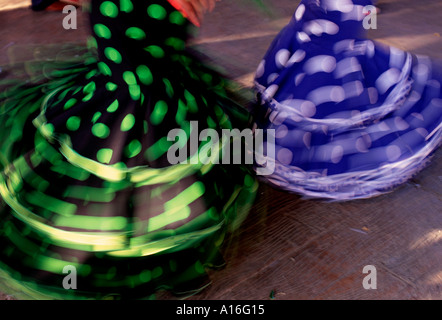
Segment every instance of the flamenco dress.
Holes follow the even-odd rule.
[[[426,166],[441,142],[442,98],[442,64],[428,57],[414,54],[367,39],[365,28],[370,27],[370,7],[372,0],[302,0],[290,21],[275,38],[257,69],[255,78],[256,102],[254,113],[256,127],[265,130],[272,140],[267,139],[267,159],[275,168],[274,173],[260,177],[272,186],[310,198],[334,200],[348,200],[373,197],[391,191],[411,178]]]
[[[221,253],[231,234],[245,218],[254,200],[257,184],[250,167],[235,165],[221,165],[214,161],[202,161],[198,154],[189,152],[187,163],[170,164],[167,152],[175,142],[167,138],[169,130],[181,128],[188,140],[180,140],[182,151],[188,147],[192,122],[197,123],[199,130],[208,129],[219,130],[250,125],[249,114],[231,100],[226,90],[226,80],[199,60],[186,46],[190,25],[183,15],[165,0],[92,0],[88,9],[93,38],[89,42],[89,48],[68,56],[59,50],[53,59],[26,61],[21,68],[3,68],[1,74],[1,135],[0,140],[1,162],[0,193],[2,201],[0,220],[0,290],[19,299],[152,299],[159,290],[168,290],[177,295],[191,295],[211,283],[206,270],[224,265]],[[198,141],[198,152],[205,145]],[[67,288],[63,283],[69,275]],[[75,269],[75,284],[71,280]]]

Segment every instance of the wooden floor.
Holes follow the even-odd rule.
[[[225,251],[226,267],[211,274],[212,284],[202,292],[188,299],[214,299],[219,300],[242,299],[265,300],[271,297],[275,299],[442,299],[442,152],[438,151],[430,166],[410,182],[391,193],[372,199],[341,203],[331,203],[301,199],[296,195],[274,190],[261,183],[257,200],[252,211]],[[288,21],[299,1],[289,0],[272,0],[266,12],[249,7],[250,1],[223,0],[208,17],[192,43],[220,65],[244,87],[250,87],[253,73],[274,36]],[[442,2],[438,0],[380,0],[381,13],[378,17],[378,29],[370,32],[371,38],[415,53],[429,55],[442,60]],[[62,14],[50,12],[34,13],[22,6],[27,4],[22,0],[0,0],[0,63],[7,61],[7,48],[12,45],[83,40],[87,33],[86,24],[79,22],[79,29],[67,31],[62,28]],[[369,290],[363,288],[363,268],[368,265],[375,266],[377,273],[377,289]]]

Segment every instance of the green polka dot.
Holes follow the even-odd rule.
[[[185,46],[185,42],[181,39],[175,37],[171,37],[167,39],[166,38],[165,44],[172,47],[176,50],[179,51],[184,50]]]
[[[97,153],[97,160],[102,163],[108,164],[111,160],[113,154],[113,150],[108,148],[102,148],[104,149],[100,149]]]
[[[131,1],[129,0],[120,0],[120,10],[123,12],[129,13],[130,12],[133,10],[133,5]]]
[[[162,268],[158,266],[159,267],[155,267],[152,272],[152,278],[156,278],[160,277],[163,273],[163,272]]]
[[[136,78],[133,72],[129,71],[125,71],[123,74],[123,78],[125,82],[129,85],[133,85],[137,84]]]
[[[150,70],[147,66],[143,65],[141,65],[137,67],[136,72],[140,80],[144,85],[148,85],[152,84],[153,80],[153,76]]]
[[[135,100],[139,100],[141,96],[141,90],[139,85],[130,85],[129,88],[129,93],[132,99]]]
[[[108,271],[106,275],[106,279],[109,280],[113,279],[115,276],[117,272],[117,271],[116,267],[111,267]]]
[[[188,91],[186,89],[184,92],[184,95],[186,99],[189,112],[194,113],[198,112],[198,108],[195,97]]]
[[[50,123],[45,123],[41,128],[43,135],[48,136],[52,136],[55,130],[55,129],[54,125]]]
[[[219,218],[219,214],[218,214],[216,209],[213,206],[210,210],[209,208],[208,214],[209,218],[213,220],[218,220]]]
[[[113,165],[112,166],[119,169],[123,170],[127,169],[127,165],[126,164],[122,162],[117,162],[119,163],[116,163]]]
[[[101,116],[103,114],[100,112],[96,112],[93,116],[91,121],[93,122],[91,123],[96,123]]]
[[[113,92],[111,91],[115,91],[118,87],[117,85],[111,82],[107,82],[105,86],[107,90]]]
[[[178,11],[173,11],[169,16],[169,21],[174,24],[181,25],[183,25],[185,22],[186,21],[183,15]]]
[[[163,120],[168,110],[168,106],[166,102],[161,100],[156,103],[153,111],[150,118],[151,122],[153,125],[157,125],[161,123]]]
[[[148,130],[148,123],[145,119],[143,122],[143,130],[144,134],[147,134]]]
[[[129,158],[135,157],[136,156],[140,153],[142,148],[142,144],[137,140],[133,140],[126,146],[125,151],[125,155]]]
[[[92,70],[86,74],[85,78],[88,79],[89,79],[96,75],[97,74],[97,70],[93,69],[95,70]]]
[[[216,105],[214,108],[215,113],[217,116],[219,118],[224,116],[224,112],[222,108],[220,106]]]
[[[154,45],[152,45],[145,48],[143,49],[148,52],[155,58],[163,58],[165,54],[163,49],[161,47]]]
[[[254,178],[252,176],[248,175],[246,175],[244,179],[244,185],[248,187],[254,186],[253,185],[255,182]]]
[[[76,104],[77,103],[77,99],[73,98],[70,99],[66,102],[64,106],[64,110],[66,110],[70,108]]]
[[[111,38],[111,32],[109,28],[102,24],[95,24],[93,28],[94,31],[97,36],[102,38],[109,39]]]
[[[200,261],[197,261],[194,266],[196,271],[201,274],[203,274],[205,271],[203,266]]]
[[[78,274],[82,275],[80,276],[85,276],[89,275],[92,269],[90,265],[84,264],[85,265],[81,265],[78,270]]]
[[[105,56],[110,60],[118,64],[122,62],[122,57],[120,53],[115,49],[111,47],[106,47],[104,51]]]
[[[86,102],[92,99],[93,95],[94,95],[92,91],[91,93],[89,93],[81,100],[84,102]]]
[[[101,14],[107,17],[115,18],[118,14],[118,7],[113,3],[109,1],[104,1],[100,6],[100,10]]]
[[[210,84],[212,83],[213,78],[214,77],[210,74],[207,73],[203,75],[202,78],[202,79],[205,83]]]
[[[145,283],[150,281],[152,279],[152,275],[150,270],[145,270],[141,272],[139,278],[140,276],[140,280]]]
[[[146,34],[145,33],[142,29],[136,27],[132,27],[127,29],[125,34],[126,34],[127,37],[137,40],[141,40],[146,38]]]
[[[177,264],[175,260],[170,260],[169,262],[169,266],[171,271],[174,272],[177,270]]]
[[[67,129],[71,131],[75,131],[79,129],[81,121],[81,118],[80,118],[76,116],[72,116],[67,120],[66,125]]]
[[[131,114],[127,114],[129,115],[126,115],[121,124],[120,129],[122,131],[128,131],[133,128],[133,127],[135,123],[135,117]]]
[[[101,123],[97,123],[93,125],[92,130],[93,135],[94,135],[99,138],[104,139],[108,137],[110,133],[110,130],[105,124]]]
[[[217,125],[213,119],[209,116],[207,119],[207,123],[209,128],[214,128],[212,129],[216,128]]]
[[[187,108],[183,101],[180,98],[178,102],[178,107],[177,112],[175,118],[177,124],[181,124],[185,119],[187,114]]]
[[[106,76],[110,76],[112,75],[112,71],[111,70],[107,64],[103,62],[99,62],[98,64],[98,68],[101,73],[102,74]]]
[[[165,18],[167,14],[166,10],[160,5],[156,4],[153,4],[148,7],[147,12],[149,15],[151,17],[155,19],[161,20]]]
[[[86,93],[91,93],[95,91],[96,90],[96,86],[95,82],[91,82],[89,83],[83,88],[83,92]]]
[[[96,39],[94,37],[90,36],[89,38],[88,36],[87,43],[87,47],[90,49],[96,49],[98,47]]]
[[[174,90],[172,86],[170,81],[168,79],[164,78],[163,77],[163,82],[165,85],[166,92],[169,97],[172,98],[174,95]]]
[[[167,137],[163,137],[156,142],[150,147],[146,150],[144,155],[147,160],[149,161],[153,161],[157,159],[167,152],[170,148],[172,144],[173,143],[169,141],[168,142]]]
[[[118,109],[119,105],[119,101],[117,100],[116,100],[107,108],[107,112],[112,113],[116,111]]]

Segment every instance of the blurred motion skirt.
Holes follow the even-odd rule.
[[[427,57],[414,55],[367,39],[364,25],[369,26],[372,2],[368,0],[318,0],[302,0],[290,22],[274,40],[256,72],[255,83],[257,102],[254,111],[256,126],[266,130],[274,136],[274,157],[268,152],[267,161],[273,161],[274,173],[263,177],[272,186],[300,194],[306,198],[320,198],[334,200],[347,200],[372,197],[389,191],[412,177],[428,164],[428,159],[441,142],[442,98],[442,64]],[[273,149],[273,141],[268,141],[267,150]]]

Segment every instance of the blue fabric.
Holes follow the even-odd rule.
[[[368,19],[363,7],[373,5],[371,0],[302,0],[290,22],[275,38],[256,72],[255,82],[258,100],[254,110],[256,123],[258,128],[275,130],[276,148],[274,157],[275,173],[261,177],[274,186],[310,197],[344,200],[370,197],[390,190],[409,179],[424,167],[433,151],[441,144],[442,99],[441,89],[442,77],[442,65],[427,57],[414,55],[367,39],[363,22]]]

